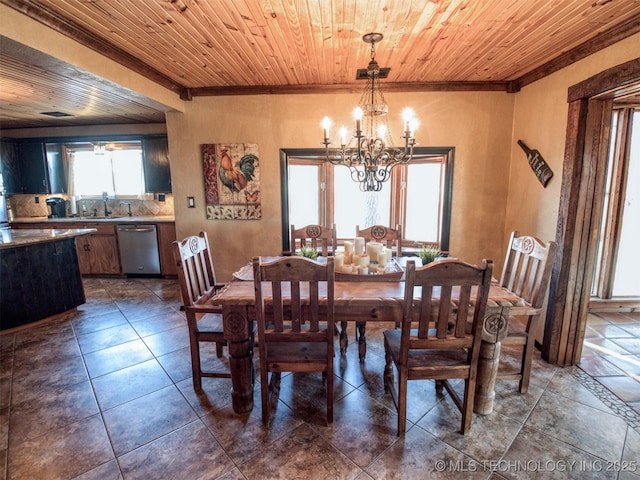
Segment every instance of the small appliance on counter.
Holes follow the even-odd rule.
[[[45,202],[50,209],[50,214],[47,218],[62,218],[66,217],[66,203],[64,199],[60,197],[51,197]]]

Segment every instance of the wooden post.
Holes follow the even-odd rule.
[[[224,325],[224,332],[228,342],[229,360],[232,382],[232,403],[234,412],[238,414],[247,414],[253,409],[254,369],[252,360],[253,354],[253,342],[252,338],[253,326],[246,306],[223,305]]]
[[[494,390],[498,368],[501,344],[501,342],[491,343],[482,339],[479,355],[477,380],[474,403],[474,412],[483,415],[487,415],[492,413],[495,394]],[[484,378],[484,382],[479,382]]]

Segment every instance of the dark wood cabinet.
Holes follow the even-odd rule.
[[[22,193],[22,185],[18,155],[17,143],[12,141],[0,141],[0,171],[2,172],[5,192],[8,194],[13,194]]]
[[[48,170],[44,146],[44,142],[22,142],[18,144],[18,159],[20,167],[22,189],[22,193],[29,194],[44,194],[49,193],[49,187]]]
[[[75,245],[73,237],[64,239],[2,249],[0,257],[0,278],[2,278],[2,302],[0,302],[0,329],[13,328],[65,312],[85,303],[85,299],[82,281],[79,270]]]
[[[5,140],[0,143],[0,159],[6,193],[11,194],[33,194],[66,193],[67,189],[67,172],[60,144],[46,144],[41,141],[29,141]]]
[[[171,184],[171,176],[169,159],[168,142],[166,137],[158,137],[156,138],[145,138],[142,140],[143,164],[146,191],[150,193],[171,193],[172,189]]]

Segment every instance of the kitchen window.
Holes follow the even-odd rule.
[[[69,164],[69,194],[76,196],[101,196],[105,191],[109,196],[136,197],[145,193],[142,157],[142,148],[140,142],[128,142],[126,143],[111,143],[104,145],[98,145],[98,148],[91,144],[72,146],[67,145],[65,149]]]
[[[343,240],[354,237],[356,224],[363,228],[377,223],[394,228],[398,223],[403,226],[404,243],[409,247],[427,243],[436,244],[444,251],[448,251],[451,210],[451,192],[453,177],[453,148],[415,147],[413,159],[409,164],[395,167],[392,172],[392,176],[380,192],[361,192],[357,183],[352,180],[348,168],[341,166],[334,166],[324,160],[324,149],[281,150],[283,233],[283,251],[289,251],[289,228],[292,223],[298,227],[309,224],[336,225],[338,238]]]

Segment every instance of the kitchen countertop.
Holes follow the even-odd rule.
[[[159,216],[130,216],[123,216],[96,217],[90,216],[82,217],[78,216],[74,217],[52,218],[44,217],[17,217],[9,223],[34,223],[45,222],[49,223],[74,222],[82,222],[91,223],[95,222],[106,223],[116,223],[120,224],[127,223],[170,223],[175,221],[175,216],[171,215]]]
[[[0,249],[10,248],[55,241],[93,233],[97,230],[93,228],[86,228],[82,229],[0,229]]]

